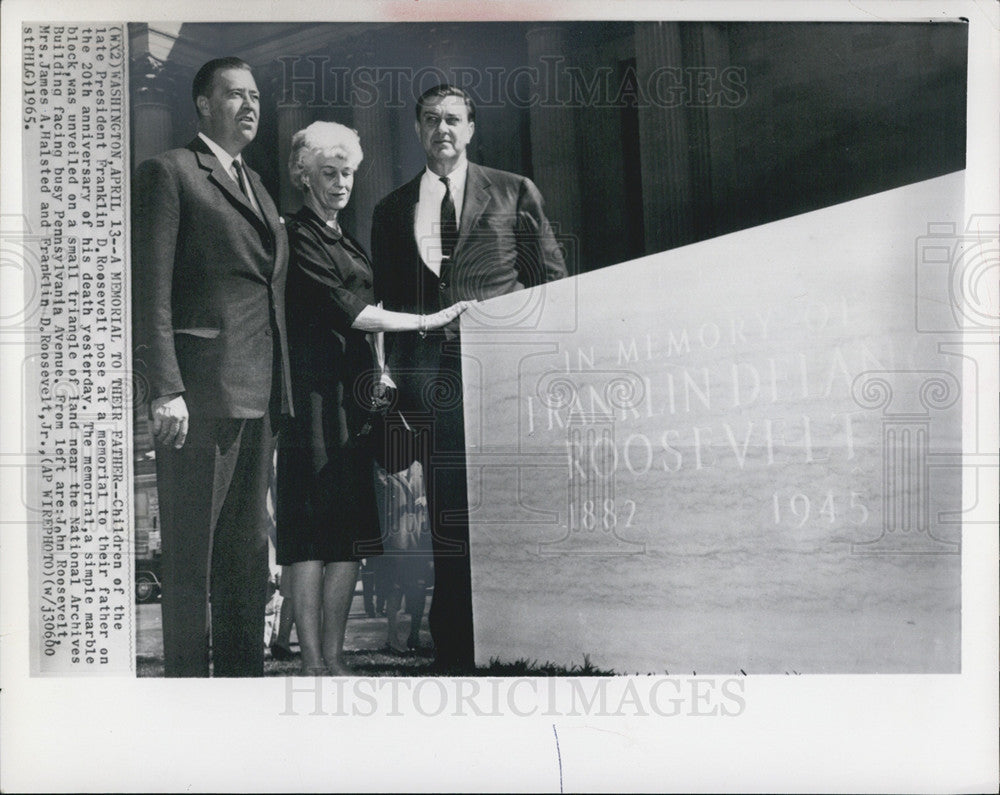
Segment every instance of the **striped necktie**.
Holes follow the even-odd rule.
[[[458,230],[455,207],[450,190],[449,177],[439,177],[445,187],[445,193],[441,205],[440,219],[441,223],[441,245],[443,257],[449,259],[453,256],[454,249],[458,238]]]
[[[255,198],[251,193],[240,162],[237,160],[233,160],[232,165],[232,171],[239,186],[241,191],[247,199],[250,205],[258,217],[262,217],[261,212],[255,200]]]

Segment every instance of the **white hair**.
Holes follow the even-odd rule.
[[[318,156],[341,157],[355,170],[363,158],[359,135],[356,131],[338,123],[317,121],[293,135],[288,167],[291,183],[297,190],[303,190],[303,174],[313,167]]]

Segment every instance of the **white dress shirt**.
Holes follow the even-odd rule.
[[[424,263],[435,275],[440,276],[442,257],[441,234],[441,204],[445,194],[445,187],[438,176],[427,167],[421,178],[418,202],[414,216],[414,234],[419,253]],[[460,229],[467,174],[468,160],[463,156],[457,166],[447,176],[449,180],[449,187],[455,208],[456,221]]]
[[[239,186],[239,182],[235,175],[232,166],[234,162],[238,161],[243,172],[247,188],[247,194],[251,205],[259,216],[263,217],[262,213],[249,180],[249,176],[240,155],[235,158],[215,142],[203,133],[199,131],[198,136],[206,143],[212,152],[218,159],[229,177]],[[442,197],[443,195],[443,184],[442,187]]]

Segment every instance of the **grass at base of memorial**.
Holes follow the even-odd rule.
[[[353,667],[359,677],[384,677],[393,676],[414,677],[451,675],[434,669],[432,656],[425,650],[410,657],[400,658],[384,652],[359,650],[345,653],[346,662]],[[612,676],[623,675],[616,671],[595,667],[585,654],[583,663],[564,666],[549,662],[540,663],[536,660],[521,659],[511,662],[502,662],[493,658],[488,666],[477,668],[473,676],[511,677],[534,676],[563,677]],[[141,656],[137,658],[137,678],[162,678],[164,673],[162,658]],[[265,677],[293,676],[297,673],[299,666],[298,660],[278,661],[268,657],[265,661]],[[658,676],[663,675],[686,676],[688,672],[670,672],[665,670],[660,672],[633,673],[632,675]],[[799,671],[789,670],[784,675],[801,675]],[[741,669],[737,675],[747,675]]]
[[[598,668],[592,664],[588,655],[584,655],[583,664],[574,664],[568,667],[556,664],[548,661],[541,664],[536,660],[519,659],[509,663],[503,662],[496,658],[491,658],[489,666],[478,670],[482,675],[499,676],[613,676],[618,674],[614,670]]]
[[[433,657],[415,654],[407,657],[400,657],[379,651],[359,651],[345,651],[344,658],[345,663],[355,669],[358,676],[365,677],[380,676],[415,676],[430,675],[432,670]],[[291,660],[283,661],[274,660],[268,655],[265,660],[264,675],[268,677],[292,676],[298,673],[300,666],[300,660],[298,656]],[[164,677],[163,658],[139,656],[137,660],[136,677]]]
[[[359,677],[425,676],[452,675],[461,673],[437,669],[434,665],[433,648],[426,614],[423,618],[420,631],[421,648],[401,657],[386,648],[386,617],[367,617],[359,591],[352,606],[345,642],[344,662],[355,670]],[[592,665],[589,655],[583,655],[581,662],[564,665],[522,657],[508,662],[495,657],[475,671],[474,676],[514,677],[523,676],[612,676],[617,672]],[[164,674],[160,604],[156,602],[137,606],[137,641],[136,674],[138,678],[162,678]],[[274,660],[269,652],[265,652],[265,677],[295,676],[300,668],[300,658],[297,653],[291,660]],[[401,613],[401,636],[407,634],[409,617]],[[293,651],[298,652],[297,638],[293,629],[291,642]]]
[[[358,677],[421,676],[450,675],[447,671],[437,670],[433,664],[433,657],[429,650],[423,649],[409,656],[399,657],[388,652],[359,650],[344,652],[345,662],[354,669]],[[597,668],[585,657],[582,664],[574,664],[567,667],[548,662],[540,663],[536,660],[517,660],[509,663],[492,660],[488,666],[476,668],[475,676],[511,677],[524,676],[614,676],[615,671]],[[157,656],[141,655],[137,657],[136,674],[138,678],[162,678],[164,674],[163,659]],[[268,654],[265,660],[264,676],[269,677],[292,676],[299,671],[299,659],[284,661],[273,660]]]

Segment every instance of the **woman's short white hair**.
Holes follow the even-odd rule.
[[[317,156],[334,157],[342,157],[350,167],[356,169],[363,158],[359,135],[356,131],[338,123],[317,121],[293,135],[288,167],[291,183],[297,190],[303,190],[303,174],[313,167]]]

